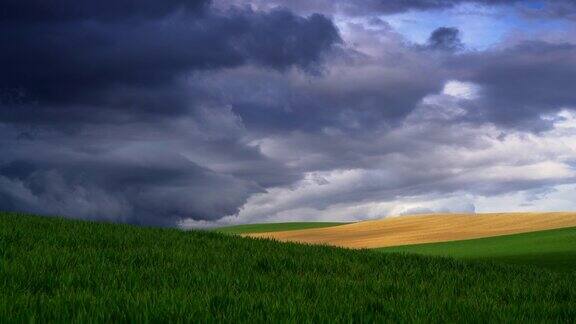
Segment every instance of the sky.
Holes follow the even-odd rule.
[[[0,210],[143,225],[189,228],[245,223],[288,221],[353,221],[431,212],[576,211],[576,3],[571,0],[530,1],[508,0],[118,0],[111,2],[89,0],[61,1],[5,0],[0,15],[0,97]]]

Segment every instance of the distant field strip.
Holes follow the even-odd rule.
[[[355,223],[333,227],[288,231],[246,234],[251,237],[268,238],[284,241],[315,244],[323,244],[353,248],[371,248],[462,240],[496,236],[570,227],[576,227],[576,213],[557,212],[555,213],[502,213],[480,214],[443,214],[408,216]]]
[[[451,257],[467,260],[494,261],[512,264],[532,265],[560,271],[576,271],[576,227],[566,228],[533,232],[500,236],[476,239],[425,244],[397,246],[375,249],[378,251],[390,253],[390,252],[411,253],[427,255]]]
[[[251,224],[247,224],[217,228],[213,230],[220,233],[233,234],[256,233],[269,232],[286,231],[307,229],[316,228],[321,228],[349,224],[351,223],[335,222],[288,222],[284,223],[269,223]]]

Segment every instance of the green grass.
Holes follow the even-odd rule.
[[[285,231],[305,229],[316,228],[329,227],[347,224],[342,222],[288,222],[284,223],[270,223],[252,224],[236,225],[237,226],[220,227],[213,230],[221,233],[232,234],[255,233]]]
[[[352,250],[250,239],[210,232],[146,228],[0,213],[0,322],[213,322],[371,322],[378,321],[409,322],[420,321],[443,322],[515,322],[538,321],[571,322],[576,318],[576,276],[572,273],[558,273],[533,267],[520,267],[488,263],[460,261],[446,258],[382,253],[366,250]]]
[[[488,260],[513,264],[533,265],[559,271],[576,271],[576,228],[559,229],[478,239],[429,244],[411,245],[377,249],[384,252],[393,252],[414,253],[427,255],[446,256],[469,260]]]

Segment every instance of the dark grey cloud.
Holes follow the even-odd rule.
[[[284,185],[299,179],[300,175],[289,170],[281,163],[268,159],[250,144],[241,120],[211,95],[193,84],[197,74],[245,66],[257,66],[271,73],[282,73],[293,68],[310,75],[320,74],[323,57],[341,41],[338,31],[330,20],[319,14],[301,17],[287,10],[255,11],[246,9],[218,11],[209,6],[209,1],[123,1],[105,5],[95,1],[59,1],[48,3],[33,1],[8,1],[2,9],[0,42],[11,45],[0,53],[0,135],[4,139],[0,145],[0,209],[14,210],[144,224],[173,225],[182,219],[213,220],[236,213],[249,196],[271,186]]]
[[[452,27],[441,27],[434,30],[431,34],[428,40],[428,48],[435,50],[457,51],[463,49],[464,45],[461,39],[461,34],[458,28]]]
[[[576,81],[576,45],[567,43],[562,44],[539,41],[525,41],[513,46],[486,52],[473,53],[455,58],[450,64],[458,69],[462,80],[471,81],[481,86],[481,98],[470,103],[470,117],[510,127],[517,127],[538,130],[550,125],[540,117],[560,111],[563,108],[574,108],[576,101],[576,93],[573,88]]]
[[[197,5],[176,2],[172,5],[158,5],[154,2],[139,3],[135,12],[148,12],[144,6],[150,4],[149,12],[157,12],[155,6],[161,6],[160,12],[167,11],[166,16],[146,15],[140,20],[99,21],[100,15],[127,15],[126,11],[135,4],[129,0],[126,6],[85,9],[84,3],[96,6],[93,1],[83,1],[68,8],[63,1],[51,5],[54,14],[71,15],[68,20],[40,21],[13,20],[1,21],[3,32],[0,36],[0,42],[10,45],[0,55],[0,86],[4,106],[0,119],[11,121],[49,118],[60,113],[68,117],[58,118],[62,121],[91,116],[78,111],[98,111],[118,107],[125,112],[127,107],[139,107],[145,112],[172,113],[181,109],[188,103],[175,93],[174,81],[196,71],[235,67],[245,64],[254,64],[281,71],[294,66],[310,72],[317,72],[323,54],[340,41],[338,32],[330,20],[320,15],[301,17],[284,10],[263,13],[249,10],[236,10],[223,13],[208,12],[201,16],[195,16],[176,10],[185,5],[199,11]],[[163,104],[153,104],[153,100],[139,98],[149,96],[153,91]],[[42,12],[34,3],[24,2],[20,7],[25,4]],[[53,12],[49,11],[45,15],[50,18]],[[15,11],[24,12],[25,7]]]
[[[216,98],[221,93],[225,94],[218,98],[231,107],[234,112],[240,116],[248,129],[269,134],[275,134],[293,131],[301,131],[316,133],[331,129],[347,132],[365,132],[370,129],[396,125],[414,109],[420,100],[429,94],[439,91],[446,80],[446,75],[436,69],[435,61],[425,65],[415,65],[411,62],[398,61],[395,57],[406,55],[415,55],[414,60],[425,60],[426,53],[417,51],[405,53],[406,48],[390,48],[387,59],[363,57],[349,59],[333,58],[329,61],[330,69],[320,77],[303,77],[290,74],[285,75],[271,74],[259,69],[240,69],[213,74],[206,78],[198,81],[205,92]],[[421,73],[419,78],[407,77]]]
[[[235,215],[250,195],[263,191],[267,186],[282,185],[299,179],[281,165],[264,157],[257,151],[233,139],[243,135],[221,117],[207,117],[192,121],[172,121],[163,123],[124,124],[120,126],[97,125],[92,128],[83,127],[83,133],[71,136],[52,130],[38,130],[29,137],[20,137],[21,127],[1,127],[0,132],[3,139],[0,161],[0,200],[2,209],[134,223],[138,224],[173,225],[180,220],[188,218],[199,220],[214,220],[226,215]]]
[[[558,0],[556,1],[552,1],[546,2],[546,4],[539,8],[523,8],[522,13],[530,18],[559,19],[565,19],[575,21],[576,19],[576,2],[569,0],[562,1]]]
[[[533,1],[511,0],[316,0],[312,1],[304,0],[215,0],[214,3],[220,7],[226,8],[232,6],[252,6],[267,9],[282,7],[304,14],[317,12],[321,12],[330,15],[337,15],[355,17],[377,16],[395,14],[411,11],[434,11],[448,10],[461,5],[476,5],[492,7],[507,7],[511,10],[516,10],[524,16],[535,19],[561,19],[576,20],[576,5],[573,0],[550,0],[537,2]],[[470,12],[474,9],[467,8]]]
[[[365,14],[370,12],[387,13],[397,13],[412,10],[431,10],[452,8],[457,5],[465,3],[471,3],[485,5],[505,5],[517,3],[520,0],[409,0],[405,1],[401,0],[390,1],[384,0],[373,0],[357,1],[350,0],[344,1],[340,4],[344,11],[354,14]]]
[[[57,161],[33,161],[29,155],[25,160],[15,160],[3,165],[0,171],[0,200],[3,210],[13,210],[47,214],[66,215],[101,220],[117,220],[138,224],[173,225],[176,221],[187,218],[202,220],[214,220],[223,216],[237,213],[239,206],[245,203],[249,195],[260,191],[256,185],[226,175],[218,174],[179,157],[165,154],[147,163],[128,161],[102,161],[93,156],[89,160]]]
[[[23,22],[29,23],[36,22],[58,22],[76,20],[96,20],[105,21],[135,19],[148,19],[161,17],[179,11],[188,13],[201,14],[210,5],[210,0],[167,0],[163,1],[145,0],[120,0],[110,3],[88,0],[53,0],[49,2],[36,0],[4,0],[0,15],[0,21]]]
[[[519,0],[318,0],[314,1],[300,0],[258,0],[254,1],[242,0],[221,0],[216,2],[223,6],[230,5],[255,5],[266,8],[271,8],[279,6],[289,8],[296,11],[305,13],[312,12],[323,12],[333,14],[339,14],[355,16],[392,14],[415,10],[437,10],[453,8],[458,5],[468,3],[492,6],[497,5],[510,5],[523,2]],[[554,0],[552,1],[565,2],[569,0]]]

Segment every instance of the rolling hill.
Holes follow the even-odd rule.
[[[487,260],[513,264],[533,265],[559,271],[576,271],[576,227],[509,235],[478,239],[416,245],[408,245],[376,249],[383,252],[416,253],[426,255],[447,256],[467,260]]]
[[[282,321],[297,322],[420,322],[425,321],[454,322],[466,319],[481,322],[571,322],[576,316],[576,273],[557,273],[538,268],[509,266],[486,262],[469,262],[440,257],[422,256],[276,242],[210,232],[152,228],[85,222],[0,212],[0,319],[11,322],[274,322]]]
[[[495,213],[491,214],[443,214],[408,216],[361,222],[333,227],[300,230],[264,233],[250,233],[245,235],[253,237],[270,238],[281,241],[288,241],[315,244],[323,244],[353,248],[373,248],[402,245],[452,241],[496,236],[529,232],[570,227],[576,227],[576,213]]]

